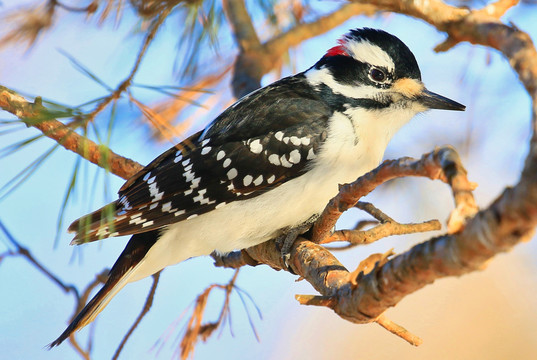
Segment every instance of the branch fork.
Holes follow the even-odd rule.
[[[382,254],[374,254],[362,261],[355,271],[349,272],[331,253],[328,249],[318,245],[338,241],[348,241],[351,246],[373,242],[387,236],[440,229],[440,224],[436,219],[419,224],[400,224],[371,204],[357,201],[387,180],[405,176],[420,176],[442,181],[450,185],[456,206],[466,209],[460,223],[459,232],[463,229],[466,219],[477,210],[472,192],[476,185],[467,180],[467,174],[456,151],[451,147],[442,147],[424,155],[418,160],[407,158],[386,161],[377,168],[359,178],[355,182],[341,186],[339,194],[332,200],[314,226],[312,240],[299,238],[292,247],[289,264],[294,273],[307,280],[322,295],[297,295],[297,300],[303,304],[329,307],[344,319],[357,323],[375,322],[414,345],[419,345],[421,340],[403,328],[387,319],[383,314],[388,308],[395,305],[401,298],[434,280],[423,282],[412,266],[430,253],[422,251],[419,245],[408,252],[392,259],[394,254],[392,250]],[[259,245],[221,257],[216,262],[216,266],[239,267],[249,264],[255,265],[263,263],[277,269],[286,269],[279,251],[272,240]],[[358,229],[347,231],[339,231],[327,236],[321,231],[331,229],[342,212],[355,206],[371,214],[380,223],[371,229],[364,231]],[[409,284],[403,285],[398,280],[406,278],[398,273],[406,274],[413,273],[417,280],[406,279]],[[447,275],[442,271],[434,275],[441,277]],[[427,247],[424,242],[423,247],[430,252],[433,248]]]

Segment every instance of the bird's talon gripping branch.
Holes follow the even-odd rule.
[[[315,214],[303,223],[297,226],[285,230],[284,233],[275,239],[276,244],[280,250],[283,263],[287,271],[294,273],[289,264],[291,248],[298,237],[299,236],[307,232],[312,226],[317,219],[319,215]]]
[[[292,273],[294,273],[289,265],[289,261],[291,256],[291,249],[298,236],[304,233],[310,229],[314,218],[303,224],[288,230],[277,238],[275,240],[277,245],[280,250],[282,259],[284,265],[284,269]]]

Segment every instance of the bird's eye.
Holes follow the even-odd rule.
[[[386,79],[387,78],[385,72],[380,69],[374,67],[370,69],[369,76],[373,81],[378,82],[380,83],[385,81]]]

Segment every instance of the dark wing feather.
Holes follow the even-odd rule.
[[[73,243],[82,243],[106,237],[133,234],[152,230],[202,214],[231,202],[254,197],[291,179],[303,174],[317,153],[326,136],[326,123],[331,114],[327,106],[315,99],[313,93],[304,97],[304,87],[297,81],[261,89],[262,93],[241,100],[234,108],[226,110],[203,134],[197,133],[161,155],[140,172],[126,182],[119,192],[119,200],[73,223],[69,230],[78,232]],[[254,106],[255,111],[243,111]]]

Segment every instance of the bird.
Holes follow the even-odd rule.
[[[215,118],[205,129],[194,134],[159,156],[127,181],[119,190],[118,199],[100,209],[73,222],[68,229],[76,234],[71,244],[77,245],[117,236],[133,235],[111,269],[106,283],[50,346],[57,346],[75,332],[92,322],[118,292],[128,283],[148,277],[165,268],[193,257],[218,253],[223,254],[291,234],[297,235],[312,225],[332,197],[338,193],[339,184],[351,182],[379,165],[389,142],[395,133],[415,115],[431,109],[464,110],[464,105],[428,90],[422,82],[420,69],[413,53],[399,38],[382,30],[358,27],[346,33],[313,66],[298,74],[280,79],[241,98]]]

